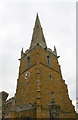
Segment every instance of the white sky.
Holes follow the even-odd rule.
[[[75,0],[72,0],[72,2],[50,2],[50,0],[45,2],[44,1],[42,2],[25,2],[25,0],[22,1],[22,2],[18,0],[13,0],[5,2],[6,1],[2,2],[0,0],[0,91],[5,91],[9,93],[10,94],[9,98],[10,97],[14,96],[15,90],[16,92],[16,87],[19,70],[19,63],[18,59],[20,58],[20,52],[22,48],[23,47],[25,51],[28,47],[29,48],[31,40],[37,12],[38,12],[41,23],[43,30],[44,35],[46,40],[47,46],[53,50],[54,45],[56,46],[58,55],[60,55],[59,62],[59,64],[61,65],[62,75],[64,80],[65,78],[66,83],[68,86],[69,93],[70,99],[72,99],[74,105],[75,105],[76,93],[76,5]]]

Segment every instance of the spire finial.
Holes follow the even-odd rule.
[[[57,51],[55,46],[54,44],[54,48],[53,55],[54,53],[57,57]]]
[[[54,50],[56,53],[56,48],[54,44]]]
[[[22,57],[23,55],[23,48],[22,46],[21,55]]]
[[[36,17],[37,18],[39,18],[38,11]]]
[[[22,53],[23,51],[23,46],[21,51]]]
[[[38,16],[38,11],[37,13],[37,18]]]

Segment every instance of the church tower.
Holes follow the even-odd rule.
[[[15,102],[15,106],[13,111],[12,109],[10,116],[11,115],[12,118],[17,117],[21,117],[22,119],[27,118],[50,118],[48,119],[57,118],[76,118],[76,116],[74,108],[68,94],[67,86],[65,83],[65,81],[62,76],[60,66],[58,60],[59,56],[57,56],[57,51],[55,45],[53,51],[49,48],[47,48],[47,46],[41,25],[38,15],[37,13],[37,15],[35,25],[33,32],[30,48],[24,52],[22,48],[21,54],[19,72],[19,76],[17,80],[17,85],[16,94],[14,98]]]

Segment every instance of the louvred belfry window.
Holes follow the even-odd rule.
[[[50,64],[51,60],[50,62],[50,57],[51,56],[47,55],[47,62],[49,66]]]

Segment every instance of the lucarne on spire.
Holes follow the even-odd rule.
[[[42,28],[40,22],[38,15],[38,14],[37,12],[36,22],[35,20],[35,25],[32,37],[31,46],[30,44],[30,49],[34,47],[37,43],[39,44],[44,48],[48,47],[46,46],[46,42],[44,37]]]

